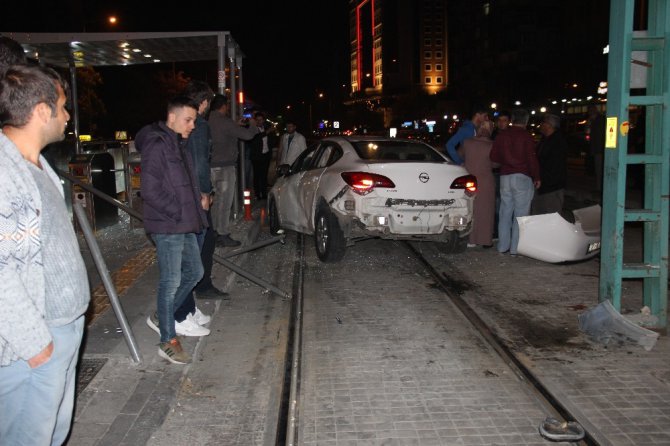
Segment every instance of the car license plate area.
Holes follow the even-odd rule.
[[[391,232],[397,234],[438,234],[443,231],[445,223],[445,213],[443,209],[425,210],[421,211],[417,210],[392,210],[388,215],[388,222]]]
[[[593,253],[594,252],[600,250],[601,246],[601,242],[599,241],[595,242],[593,242],[589,244],[587,250],[587,254]]]

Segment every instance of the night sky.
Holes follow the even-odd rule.
[[[280,112],[287,105],[313,99],[319,92],[340,95],[348,78],[348,2],[344,0],[311,1],[307,0],[240,2],[223,1],[213,2],[133,1],[123,0],[106,2],[91,0],[71,0],[65,1],[11,2],[11,7],[4,3],[0,21],[0,30],[22,32],[51,32],[66,31],[75,32],[126,31],[131,32],[154,31],[229,31],[245,53],[244,68],[244,85],[247,97],[271,111]],[[202,73],[210,67],[202,64],[176,67],[190,77],[215,76],[216,64],[212,62],[212,73]],[[110,15],[117,15],[119,22],[114,28],[108,25],[105,19]],[[106,69],[102,77],[114,76]],[[210,83],[214,86],[216,81],[210,78]]]
[[[299,122],[306,122],[307,104],[313,106],[314,120],[327,116],[325,111],[338,106],[349,94],[349,0],[299,0],[247,2],[217,1],[129,1],[62,0],[58,1],[5,2],[0,17],[0,31],[32,32],[171,31],[230,31],[244,53],[244,90],[247,98],[272,115],[289,114]],[[547,88],[547,84],[563,88],[561,81],[570,83],[590,77],[587,89],[579,93],[585,96],[606,76],[602,48],[607,40],[608,0],[560,0],[510,0],[497,5],[506,5],[503,19],[514,21],[517,15],[534,12],[542,20],[553,23],[552,41],[542,36],[546,29],[538,27],[534,46],[514,48],[502,47],[504,51],[525,52],[523,64],[535,69],[528,75],[534,80],[553,75],[555,82],[537,82],[539,94],[558,95]],[[134,126],[160,117],[133,106],[146,97],[147,84],[152,78],[152,70],[183,72],[186,77],[201,79],[216,87],[216,61],[206,63],[158,64],[133,71],[134,67],[99,69],[104,81],[100,94],[107,109],[106,125],[133,131]],[[477,53],[485,45],[474,37],[471,23],[467,15],[455,14],[453,18],[461,18],[461,22],[450,20],[450,89],[446,92],[449,98],[471,98],[481,90],[481,100],[495,99],[497,85],[504,85],[504,76],[496,71],[491,56],[468,68],[460,59]],[[489,26],[491,44],[500,43],[513,27],[503,22]],[[450,0],[450,10],[457,12],[482,3],[474,0]],[[509,84],[518,84],[519,96],[528,95],[531,90],[529,81],[517,82],[514,67]],[[110,26],[106,20],[111,14],[119,18],[116,26]],[[321,92],[327,100],[316,99]],[[289,113],[285,107],[290,104],[292,108]],[[523,34],[517,41],[524,42]]]

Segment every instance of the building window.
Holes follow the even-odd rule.
[[[432,30],[431,26],[425,26],[424,28],[424,32],[427,33],[431,33],[432,31]]]
[[[427,46],[431,46],[432,42],[431,43],[431,39],[424,39],[424,45]]]
[[[442,45],[442,39],[436,39],[435,41],[435,45],[439,47],[443,46]]]
[[[431,71],[432,69],[432,65],[430,64],[426,64],[425,67],[425,71]]]
[[[431,59],[432,57],[432,52],[430,51],[425,51],[424,54],[424,58],[427,59]]]
[[[439,51],[435,53],[435,57],[438,59],[442,59],[443,55],[442,57],[442,52]]]
[[[436,84],[442,84],[443,82],[443,78],[441,77],[436,77]]]
[[[436,64],[435,66],[435,70],[438,71],[442,71],[443,67],[442,64]]]
[[[425,83],[427,84],[431,84],[432,82],[432,78],[430,77],[426,77],[425,79]]]

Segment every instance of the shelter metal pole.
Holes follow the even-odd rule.
[[[77,85],[76,68],[74,60],[70,60],[69,65],[71,84],[72,109],[73,111],[73,122],[75,141],[75,153],[80,155],[81,151],[79,120],[78,93]]]
[[[101,277],[111,305],[123,332],[124,337],[130,351],[132,358],[135,363],[141,363],[142,359],[131,328],[126,318],[116,292],[112,278],[106,265],[83,207],[80,203],[74,203],[73,208],[89,248],[97,269]]]
[[[237,99],[237,78],[236,53],[237,47],[235,42],[229,39],[228,52],[227,54],[228,58],[230,78],[230,88],[229,107],[232,120],[238,121],[242,117],[242,112],[238,106]],[[237,186],[237,194],[235,194],[232,206],[233,213],[232,218],[237,220],[243,199],[243,195],[245,176],[244,174],[246,161],[244,154],[244,142],[238,139],[238,173],[237,177],[239,180]]]
[[[238,193],[236,197],[235,215],[241,210],[244,201],[244,190],[246,187],[247,182],[246,173],[246,162],[245,149],[246,145],[245,142],[240,141],[239,146],[240,172],[239,178],[240,178],[238,189]],[[239,91],[244,92],[243,87],[242,64],[242,58],[240,54],[236,54],[236,63],[238,68],[239,84]],[[244,113],[244,103],[240,104],[242,116]]]
[[[226,59],[227,51],[226,47],[227,43],[227,33],[219,35],[218,42],[218,94],[225,94],[226,77],[225,68]]]

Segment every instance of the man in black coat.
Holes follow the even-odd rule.
[[[543,136],[537,147],[537,155],[540,167],[540,174],[542,182],[533,199],[531,208],[533,215],[557,212],[561,213],[563,207],[564,195],[567,179],[567,143],[560,130],[560,118],[552,114],[546,114],[540,126],[540,131]]]
[[[249,142],[251,151],[250,156],[253,168],[253,172],[254,192],[257,199],[263,199],[267,197],[267,192],[268,186],[267,179],[269,166],[272,158],[273,148],[277,147],[277,139],[275,133],[275,129],[266,122],[264,114],[260,112],[256,112],[250,125],[254,125],[258,127],[259,133]]]

